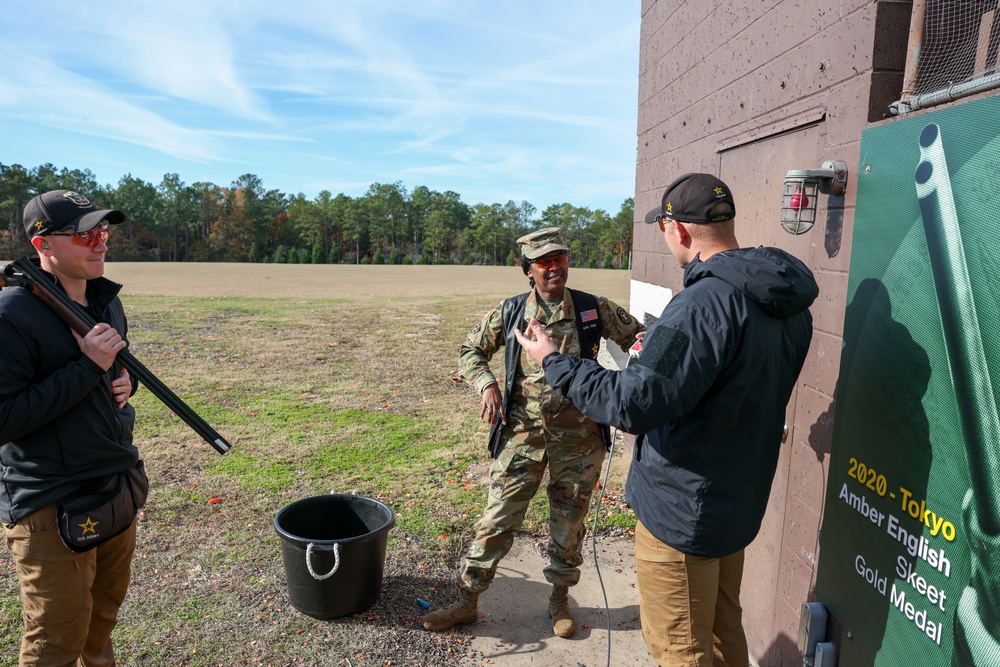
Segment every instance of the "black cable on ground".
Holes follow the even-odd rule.
[[[611,667],[611,620],[610,609],[606,592],[600,570],[598,559],[596,537],[600,508],[609,475],[613,457],[615,444],[618,433],[616,428],[612,434],[611,445],[607,459],[608,461],[594,513],[594,522],[592,532],[592,545],[595,567],[604,599],[607,622],[607,667]]]

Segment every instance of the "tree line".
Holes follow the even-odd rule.
[[[628,197],[615,214],[564,203],[548,206],[540,215],[529,201],[466,205],[457,192],[438,192],[421,185],[410,191],[401,183],[373,183],[362,197],[321,192],[314,199],[266,188],[259,177],[245,173],[225,188],[205,181],[186,185],[177,174],[166,174],[158,185],[125,174],[115,186],[98,184],[91,170],[66,169],[47,164],[31,168],[0,163],[0,221],[0,257],[15,258],[31,252],[22,223],[23,206],[36,194],[55,189],[70,189],[85,195],[100,208],[118,208],[126,214],[126,221],[115,229],[109,241],[109,261],[189,261],[384,264],[513,264],[518,258],[515,239],[532,230],[556,225],[564,230],[573,266],[596,268],[627,268],[632,245],[633,199]]]

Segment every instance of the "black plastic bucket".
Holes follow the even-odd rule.
[[[274,525],[280,539],[290,601],[297,610],[313,618],[328,619],[341,617],[367,609],[377,600],[381,589],[388,533],[394,524],[394,513],[386,504],[360,495],[330,494],[302,499],[283,508],[275,515]]]

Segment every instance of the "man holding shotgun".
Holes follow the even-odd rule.
[[[0,290],[0,517],[16,567],[21,592],[25,630],[21,645],[19,666],[109,666],[115,664],[110,636],[130,580],[130,567],[135,547],[135,516],[145,499],[147,484],[137,449],[131,441],[135,414],[128,400],[138,385],[115,359],[126,346],[127,323],[118,293],[121,286],[103,277],[109,225],[121,223],[126,218],[120,210],[98,210],[83,196],[68,190],[55,190],[34,197],[24,209],[24,227],[46,277],[99,323],[81,337],[27,289],[16,287]]]

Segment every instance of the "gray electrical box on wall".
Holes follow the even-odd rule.
[[[827,642],[819,642],[815,648],[815,655],[813,665],[815,667],[835,667],[837,658],[836,644]]]
[[[814,657],[817,644],[825,638],[827,617],[826,608],[820,602],[809,602],[802,605],[800,616],[800,623],[798,637],[798,648],[803,657]]]

